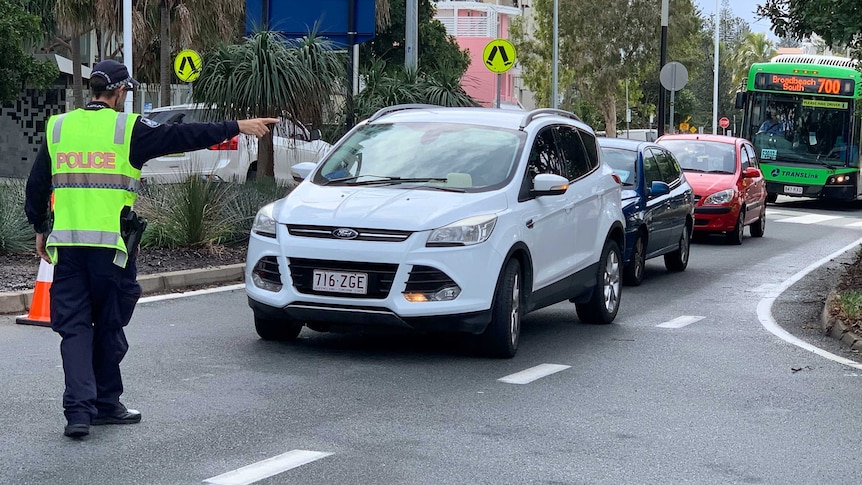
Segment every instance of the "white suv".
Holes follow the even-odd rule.
[[[382,109],[342,138],[319,164],[296,165],[295,170],[308,175],[289,195],[259,210],[250,237],[246,269],[246,289],[258,334],[265,339],[294,340],[304,325],[321,332],[352,326],[386,325],[430,331],[458,331],[476,335],[484,354],[511,358],[517,350],[522,316],[528,312],[566,300],[574,301],[579,320],[604,324],[614,321],[620,302],[621,249],[625,240],[619,180],[601,158],[593,130],[568,111],[544,109],[525,112],[479,108],[447,108],[408,104]]]
[[[141,177],[146,182],[164,183],[181,181],[192,174],[200,174],[220,180],[243,182],[256,176],[257,168],[257,137],[240,135],[202,150],[178,153],[152,159],[143,166]],[[300,123],[284,120],[273,127],[274,163],[275,178],[284,181],[293,181],[291,167],[298,163],[318,161],[329,148],[329,144],[320,139],[320,130],[309,130]],[[162,124],[207,121],[221,121],[213,116],[214,111],[199,104],[188,104],[155,108],[144,116]]]

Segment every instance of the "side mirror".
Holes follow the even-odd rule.
[[[565,178],[561,176],[552,174],[538,174],[533,180],[533,187],[530,193],[534,197],[553,195],[559,195],[564,194],[567,190],[570,182]]]
[[[743,175],[744,178],[757,178],[762,177],[762,172],[757,168],[753,167],[749,167],[744,170]]]
[[[649,186],[649,191],[648,195],[651,197],[656,197],[670,193],[670,189],[668,184],[664,182],[660,181],[653,181],[650,187]]]
[[[291,171],[292,177],[296,182],[301,182],[306,179],[316,166],[316,163],[312,162],[303,162],[295,164],[291,167]]]
[[[747,100],[747,92],[743,91],[740,91],[736,93],[734,108],[739,109],[743,109]]]
[[[319,140],[322,138],[322,134],[320,130],[321,129],[312,129],[310,133],[310,141],[314,141]]]

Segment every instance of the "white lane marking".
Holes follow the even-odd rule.
[[[245,288],[245,283],[237,284],[214,288],[197,290],[179,293],[171,293],[140,298],[139,303],[146,303],[181,298],[202,295],[236,290]]]
[[[803,224],[813,224],[827,221],[841,218],[841,216],[822,215],[816,214],[809,214],[809,215],[780,219],[774,222],[781,222]]]
[[[862,363],[857,362],[834,354],[814,346],[792,335],[777,324],[772,315],[772,306],[775,301],[784,291],[809,273],[833,259],[852,249],[858,248],[862,242],[862,238],[856,241],[810,265],[795,274],[783,282],[769,295],[760,300],[757,307],[757,312],[761,325],[773,334],[789,343],[828,359],[857,369],[862,370]]]
[[[247,485],[325,457],[334,453],[303,450],[293,450],[288,452],[205,480],[203,483],[218,485]]]
[[[569,368],[572,366],[555,364],[541,364],[531,368],[500,378],[497,380],[505,383],[516,384],[526,384],[541,378],[561,371]]]
[[[862,227],[862,221],[858,221],[846,225],[845,227]]]
[[[657,327],[664,328],[681,328],[701,320],[705,318],[704,316],[681,316],[666,322],[656,325]]]

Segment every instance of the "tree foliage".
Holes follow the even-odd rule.
[[[862,59],[862,10],[858,1],[838,0],[767,0],[764,4],[758,5],[757,13],[772,22],[774,31],[778,36],[801,40],[808,38],[815,34],[823,39],[828,47],[846,46],[850,48],[857,59]]]
[[[0,50],[3,54],[0,58],[0,104],[17,99],[23,87],[45,88],[52,84],[57,78],[59,74],[57,67],[46,61],[37,61],[28,51],[27,46],[40,41],[44,34],[39,17],[28,13],[25,2],[13,0],[0,0],[0,37]]]
[[[418,0],[418,64],[420,71],[430,75],[439,70],[459,70],[462,76],[470,64],[469,54],[466,50],[462,51],[453,37],[448,35],[443,24],[434,18],[435,6],[428,0]],[[360,59],[362,64],[367,67],[380,60],[386,61],[386,69],[392,72],[398,71],[404,64],[405,57],[406,1],[389,1],[389,23],[383,27],[379,24],[374,38],[360,46]]]

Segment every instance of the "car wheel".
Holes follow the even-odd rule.
[[[636,240],[633,246],[631,260],[624,268],[623,277],[623,281],[626,285],[633,286],[638,286],[642,283],[644,274],[646,258],[645,238],[641,235]]]
[[[287,341],[291,341],[296,339],[302,329],[303,324],[287,319],[273,319],[254,316],[255,329],[262,340]]]
[[[778,194],[776,193],[768,193],[766,198],[766,202],[769,203],[775,203],[777,200]]]
[[[689,261],[691,238],[691,232],[688,226],[684,226],[679,242],[678,249],[670,253],[664,255],[664,259],[667,270],[677,272],[685,270]]]
[[[727,232],[726,237],[726,243],[734,245],[740,245],[742,244],[744,229],[744,208],[741,208],[738,216],[736,225],[732,231]]]
[[[756,237],[758,238],[763,237],[765,231],[766,221],[766,211],[765,207],[764,207],[757,222],[750,226],[750,233],[752,237]]]
[[[521,289],[522,285],[520,265],[516,259],[511,259],[506,265],[497,286],[492,307],[491,321],[486,329],[480,336],[480,344],[482,352],[487,356],[502,358],[512,358],[516,353],[519,341],[521,322],[522,303]]]
[[[256,180],[257,172],[257,162],[253,162],[249,167],[246,177],[246,181],[249,182]]]
[[[585,303],[576,303],[577,316],[582,322],[589,323],[608,324],[613,321],[619,309],[621,293],[621,257],[618,245],[613,240],[608,240],[605,244],[599,264],[596,283],[589,301]]]

